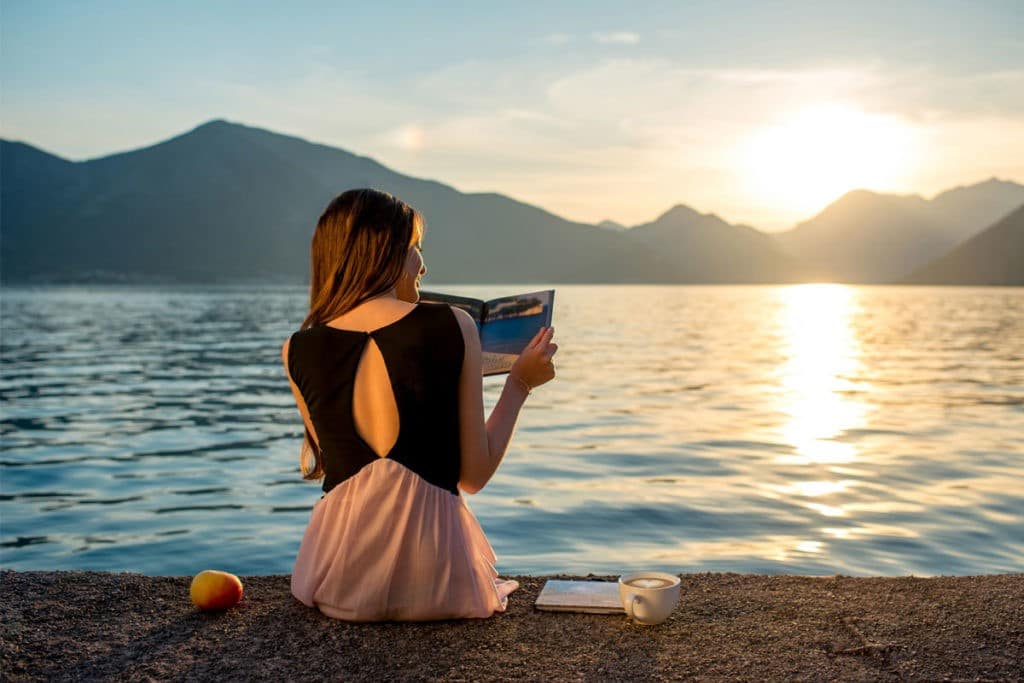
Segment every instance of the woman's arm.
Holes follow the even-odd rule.
[[[524,381],[531,387],[540,385],[554,377],[554,370],[550,360],[558,345],[550,344],[553,328],[542,328],[524,351],[506,380],[502,393],[489,418],[484,423],[481,344],[475,322],[467,312],[451,306],[459,322],[465,344],[465,354],[459,382],[459,402],[461,463],[459,487],[472,495],[484,487],[497,469],[506,451],[514,431],[519,412],[528,394]]]

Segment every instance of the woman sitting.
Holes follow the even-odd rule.
[[[515,362],[490,417],[484,422],[480,339],[475,322],[466,312],[446,304],[419,302],[419,279],[426,271],[422,254],[424,222],[419,212],[387,193],[367,189],[344,192],[330,203],[319,220],[312,239],[310,309],[302,325],[282,346],[282,356],[305,429],[301,463],[304,479],[323,480],[324,495],[315,503],[291,576],[291,592],[299,600],[333,618],[355,621],[424,620],[488,616],[506,609],[508,596],[519,583],[498,578],[495,554],[462,493],[478,493],[493,476],[509,444],[519,412],[531,389],[554,378],[552,328],[542,328]]]

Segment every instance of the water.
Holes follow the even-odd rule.
[[[524,409],[511,447],[491,484],[468,500],[494,547],[501,573],[615,573],[638,569],[865,575],[983,574],[1024,571],[1024,289],[807,286],[556,286],[557,378],[534,392]],[[184,287],[4,288],[2,295],[0,566],[17,569],[97,569],[186,576],[210,567],[242,574],[289,573],[319,487],[297,473],[301,423],[281,367],[280,344],[304,317],[305,288]],[[485,298],[548,287],[541,285],[433,288]],[[498,398],[503,377],[484,380],[487,412]]]

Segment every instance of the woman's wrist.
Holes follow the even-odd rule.
[[[518,376],[510,375],[509,378],[515,386],[519,387],[523,393],[524,400],[532,392],[532,387],[524,380]]]

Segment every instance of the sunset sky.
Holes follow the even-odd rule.
[[[442,181],[464,191],[497,191],[579,221],[613,220],[629,225],[649,221],[678,202],[768,231],[789,228],[852,188],[925,195],[994,177],[1024,182],[1024,2],[829,2],[501,3],[430,3],[382,8],[375,3],[147,2],[37,2],[6,0],[0,10],[0,134],[75,160],[151,145],[216,117],[267,128],[372,157],[399,172]]]

